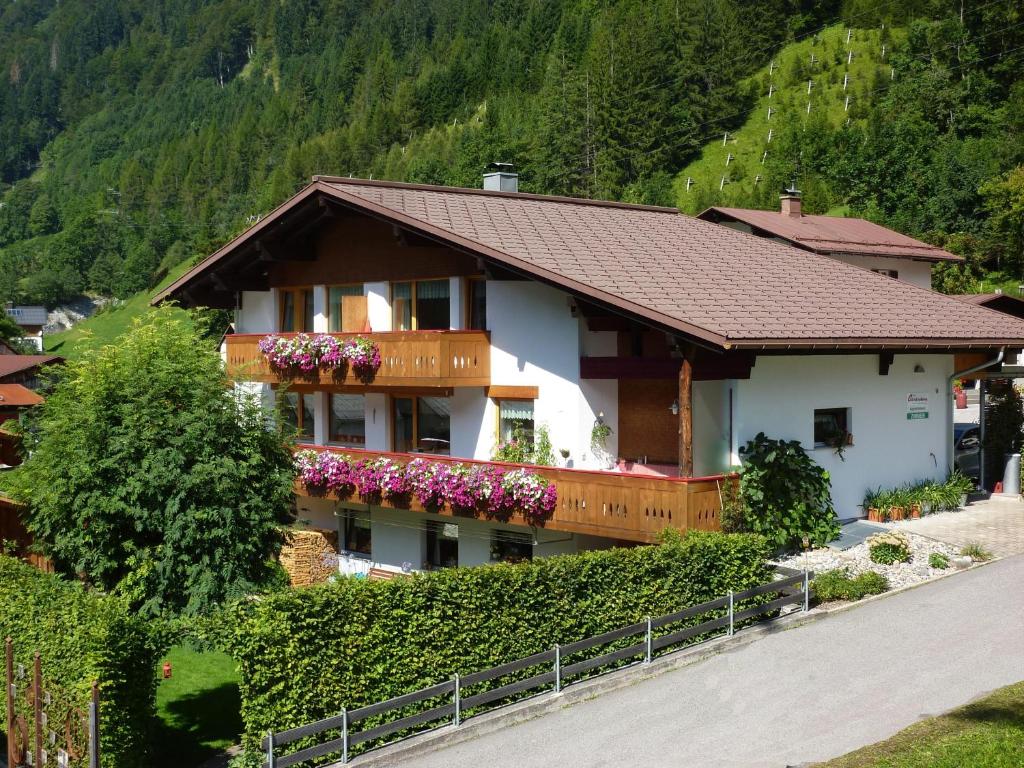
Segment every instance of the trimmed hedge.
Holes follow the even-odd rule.
[[[639,621],[646,617],[663,615],[769,581],[771,570],[767,563],[771,548],[763,537],[751,534],[691,533],[685,537],[673,536],[660,546],[614,549],[547,558],[517,565],[501,564],[445,570],[386,581],[352,579],[275,594],[237,606],[228,649],[240,665],[244,742],[250,755],[257,752],[256,744],[269,728],[278,731],[337,714],[344,707],[359,707],[464,674],[480,670]]]
[[[0,556],[0,637],[13,637],[16,661],[31,670],[33,651],[40,652],[43,679],[60,688],[80,707],[87,706],[92,681],[99,681],[101,700],[101,764],[106,768],[142,768],[150,765],[148,737],[155,715],[156,667],[158,651],[144,621],[132,615],[120,600],[87,592],[80,585],[37,570],[10,557]],[[6,728],[6,722],[0,722],[0,731]]]

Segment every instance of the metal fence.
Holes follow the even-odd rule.
[[[554,647],[521,659],[464,676],[456,675],[450,680],[390,699],[353,710],[342,710],[339,715],[280,732],[269,732],[260,744],[265,753],[264,768],[286,768],[339,752],[343,763],[348,763],[352,747],[434,723],[421,733],[438,727],[462,725],[469,711],[497,701],[545,688],[556,694],[569,684],[567,680],[590,671],[632,659],[637,663],[650,664],[656,651],[720,630],[731,636],[739,623],[752,621],[789,605],[799,605],[804,612],[809,608],[811,572],[780,569],[783,578],[737,593],[731,591],[723,597],[664,616],[653,618],[571,643]],[[525,678],[465,696],[466,690],[542,665],[551,668]],[[359,728],[369,719],[443,698],[445,703],[434,703],[426,709],[366,728]],[[284,755],[277,754],[280,748],[328,732],[341,733],[334,738]],[[568,664],[562,660],[629,638],[636,638],[631,644]],[[659,635],[654,631],[717,611],[724,615]],[[737,609],[741,602],[778,592],[780,597]],[[622,667],[611,667],[602,674]]]

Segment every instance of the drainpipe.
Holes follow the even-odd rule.
[[[1006,347],[1002,346],[995,358],[969,368],[955,372],[949,377],[947,384],[947,411],[950,421],[947,444],[948,467],[952,469],[955,463],[954,428],[952,393],[952,382],[956,379],[980,371],[993,365],[1000,365],[1005,357]],[[984,474],[984,448],[982,444],[979,451],[979,482]],[[983,435],[984,425],[983,403],[979,403],[979,422],[980,434]]]

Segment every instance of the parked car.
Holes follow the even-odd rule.
[[[969,424],[954,424],[954,462],[955,468],[965,475],[975,480],[980,479],[980,426]]]

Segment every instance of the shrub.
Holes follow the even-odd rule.
[[[899,562],[909,562],[911,556],[909,540],[901,531],[889,531],[882,533],[876,534],[867,539],[871,560],[876,563],[883,564],[891,564]]]
[[[929,555],[929,567],[935,569],[947,569],[949,566],[949,560],[947,556],[940,552],[934,552]]]
[[[744,464],[741,476],[741,492],[747,511],[745,528],[763,535],[779,547],[799,546],[805,536],[812,544],[823,545],[839,536],[839,525],[831,499],[829,474],[815,463],[797,441],[773,440],[760,433],[739,450]]]
[[[768,581],[770,545],[761,537],[747,534],[693,533],[667,537],[661,546],[613,549],[540,559],[532,562],[442,570],[383,581],[341,579],[334,583],[274,594],[238,605],[228,649],[239,663],[245,743],[250,754],[268,729],[279,730],[338,714],[342,707],[359,707],[464,674],[484,669],[642,620],[646,616],[662,615]]]
[[[84,591],[82,586],[39,571],[12,558],[0,556],[0,637],[14,637],[16,660],[30,670],[32,652],[40,652],[43,678],[69,696],[71,704],[85,709],[92,681],[98,681],[101,698],[101,758],[104,768],[142,768],[153,764],[148,753],[148,732],[155,714],[156,666],[159,650],[144,621],[132,615],[122,600]]]
[[[888,590],[889,586],[887,579],[881,574],[874,571],[866,571],[855,577],[851,577],[846,569],[836,569],[821,573],[813,580],[812,587],[815,596],[822,601],[840,600],[857,601],[868,595],[879,594]]]
[[[990,560],[993,556],[991,552],[978,543],[972,541],[962,548],[961,555],[968,556],[973,560],[981,562]]]

